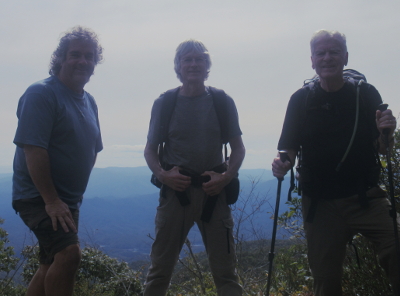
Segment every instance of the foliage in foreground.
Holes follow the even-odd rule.
[[[241,194],[241,201],[240,206],[234,210],[236,223],[234,231],[238,260],[237,269],[245,295],[263,296],[266,289],[268,263],[268,254],[270,241],[265,239],[265,230],[254,224],[255,216],[261,213],[265,215],[263,207],[267,200],[267,196],[260,196],[256,194],[254,189],[257,184],[255,180],[254,186],[249,192]],[[302,226],[301,198],[293,198],[289,206],[289,210],[279,217],[279,225],[286,229],[290,235],[289,244],[277,241],[272,280],[271,296],[312,296],[312,279],[307,260],[307,249],[304,239],[304,230]],[[76,296],[105,296],[142,295],[141,273],[131,270],[126,263],[109,257],[97,249],[93,248],[84,248],[82,252],[82,263],[78,274],[75,292]],[[391,295],[388,281],[378,262],[375,249],[371,243],[361,236],[356,236],[353,240],[358,256],[353,247],[349,245],[344,265],[343,284],[343,296],[351,296],[355,295],[370,296]],[[181,260],[176,270],[168,296],[217,296],[216,289],[208,265],[205,253],[193,254],[189,240],[186,244],[187,256]],[[6,232],[0,228],[0,296],[23,296],[26,288],[13,282],[15,271],[18,267],[18,259],[14,255],[13,247],[7,246],[8,241]],[[395,134],[396,142],[392,155],[392,164],[397,213],[400,209],[400,134],[397,130]],[[24,250],[25,262],[22,275],[25,282],[29,282],[38,266],[36,247],[28,246]],[[388,188],[387,174],[383,174],[381,182]],[[382,158],[383,165],[386,169],[386,159]],[[246,221],[250,228],[244,227]],[[360,267],[357,260],[357,256],[360,261]]]
[[[20,296],[24,295],[25,289],[21,285],[15,284],[14,280],[15,272],[18,266],[19,259],[15,257],[14,248],[11,246],[6,246],[9,242],[8,237],[8,233],[4,229],[0,228],[0,295],[5,296]],[[0,225],[3,224],[4,220],[0,219]]]
[[[77,275],[74,296],[133,296],[142,295],[143,291],[139,271],[133,271],[126,262],[122,262],[116,259],[111,258],[98,249],[90,247],[85,247],[82,251],[82,258],[80,267]],[[26,287],[19,284],[15,284],[14,277],[19,259],[14,256],[13,248],[4,246],[8,241],[6,232],[0,227],[0,270],[1,274],[0,281],[0,296],[24,296],[26,292]],[[22,251],[23,259],[23,270],[21,276],[23,281],[28,284],[31,280],[39,266],[38,253],[38,246],[31,246],[27,245]]]
[[[85,247],[82,251],[82,258],[76,281],[74,292],[74,296],[87,296],[91,295],[102,296],[134,296],[142,294],[142,285],[139,279],[140,272],[131,270],[127,263],[108,256],[98,249],[90,247]],[[23,253],[27,260],[22,274],[25,282],[29,283],[33,276],[39,265],[38,258],[38,247],[28,246],[24,248]]]

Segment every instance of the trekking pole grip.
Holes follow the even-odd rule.
[[[386,110],[387,110],[388,106],[388,104],[385,104],[383,103],[379,105],[377,109],[378,110],[382,112]],[[388,128],[386,128],[382,131],[383,135],[389,135],[390,131],[390,129]]]
[[[288,152],[285,150],[280,150],[279,153],[281,162],[284,163],[285,161],[289,161],[290,163],[290,157],[289,159]]]
[[[388,106],[388,104],[385,104],[383,103],[379,105],[377,109],[383,112],[383,111],[387,110]]]

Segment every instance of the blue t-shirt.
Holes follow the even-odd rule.
[[[28,171],[23,148],[25,144],[45,148],[49,153],[52,180],[61,200],[68,204],[72,208],[76,208],[80,203],[86,188],[91,171],[93,167],[96,154],[103,149],[99,124],[97,107],[93,97],[89,93],[77,94],[61,83],[57,77],[52,76],[30,86],[20,98],[17,111],[18,125],[14,141],[17,146],[14,159],[13,192],[13,200],[32,198],[41,195],[33,183]]]

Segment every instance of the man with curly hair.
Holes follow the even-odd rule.
[[[18,124],[14,141],[17,146],[14,159],[13,192],[13,207],[27,226],[33,231],[38,240],[40,252],[40,266],[29,284],[27,295],[64,296],[72,296],[76,272],[80,264],[81,254],[77,233],[78,227],[79,210],[92,168],[95,162],[97,153],[102,150],[102,143],[97,108],[94,98],[83,89],[93,73],[95,66],[102,61],[102,48],[99,43],[97,35],[91,30],[78,26],[65,33],[52,56],[50,66],[50,77],[30,85],[20,99],[17,110]]]

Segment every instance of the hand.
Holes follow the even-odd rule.
[[[182,169],[176,166],[171,169],[172,170],[166,171],[165,170],[160,178],[161,182],[166,185],[172,189],[176,191],[180,191],[180,192],[184,191],[190,186],[191,182],[191,178],[187,176],[182,175],[178,170]]]
[[[386,129],[390,129],[389,136],[391,136],[396,128],[397,124],[396,119],[392,114],[392,110],[388,109],[384,111],[383,112],[379,110],[376,111],[376,121],[377,127],[380,133],[383,134],[383,130]]]
[[[203,189],[207,195],[212,196],[218,195],[231,180],[232,179],[229,179],[227,175],[214,172],[215,171],[205,171],[202,175],[202,176],[206,176],[206,175],[210,176],[211,179],[207,182],[203,183],[202,186]]]
[[[55,232],[57,229],[57,220],[61,225],[63,229],[66,233],[68,233],[70,228],[73,232],[77,233],[77,229],[70,210],[68,206],[63,202],[59,199],[56,200],[56,201],[49,203],[46,204],[45,209],[47,213],[50,217],[52,221],[53,229]]]
[[[286,174],[289,169],[290,171],[291,165],[292,164],[288,161],[286,161],[283,163],[280,159],[279,154],[278,157],[274,158],[272,165],[272,169],[273,175],[279,179],[283,178]]]

